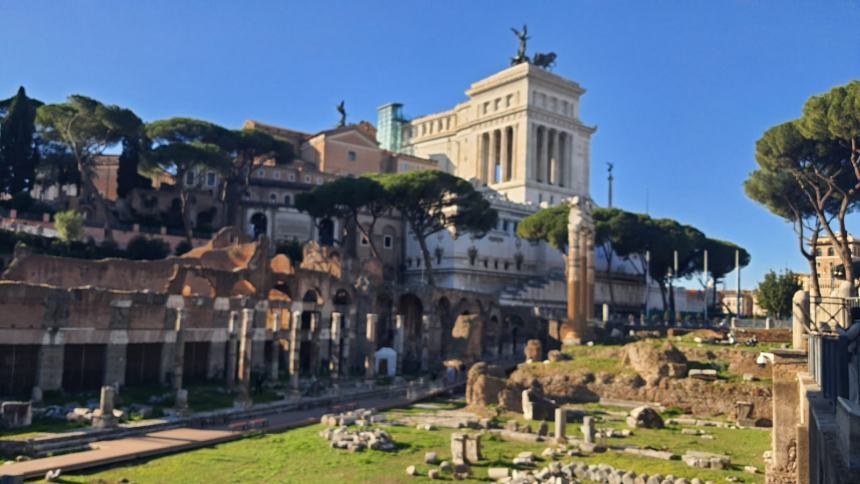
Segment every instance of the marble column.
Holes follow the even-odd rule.
[[[238,311],[231,311],[229,316],[228,327],[226,370],[226,379],[228,389],[235,389],[237,370],[238,346]]]
[[[300,331],[302,311],[294,311],[290,328],[289,366],[290,380],[291,387],[295,390],[299,390],[300,378],[300,357],[301,335]]]
[[[542,152],[543,168],[544,171],[543,178],[546,184],[553,184],[552,175],[551,146],[552,134],[551,130],[547,127],[544,128]]]
[[[331,378],[333,381],[337,381],[340,375],[341,359],[341,337],[342,315],[340,312],[333,312],[331,315],[331,329],[330,329],[332,345],[332,353],[330,356],[330,366],[329,366]]]
[[[429,315],[423,315],[421,323],[421,358],[420,362],[422,371],[424,372],[429,371],[430,365],[430,339],[431,323]]]
[[[545,171],[543,159],[545,148],[545,127],[538,125],[535,132],[535,138],[536,142],[535,147],[535,162],[536,172],[535,180],[539,182],[545,182]]]
[[[586,279],[584,299],[585,299],[585,312],[584,316],[587,322],[594,319],[594,298],[595,276],[595,259],[594,236],[593,230],[590,227],[586,234],[585,240],[586,252]]]
[[[277,382],[279,378],[281,345],[281,309],[276,309],[273,313],[272,342],[272,346],[271,359],[269,363],[269,379],[273,382]]]
[[[184,308],[176,308],[176,318],[174,330],[175,334],[175,345],[173,367],[173,385],[176,397],[175,406],[179,413],[183,413],[188,410],[187,399],[187,391],[183,389],[184,353],[185,355],[185,329],[187,325],[188,311]]]
[[[580,265],[580,246],[577,233],[573,229],[569,227],[569,243],[568,252],[566,260],[567,286],[567,317],[568,321],[574,321],[578,319],[579,315],[579,298],[581,294]]]
[[[321,365],[320,362],[320,343],[319,339],[320,319],[320,314],[315,311],[310,313],[310,329],[308,337],[308,341],[310,342],[311,354],[311,374],[314,376],[318,376]]]
[[[510,156],[508,127],[503,127],[501,130],[501,158],[500,156],[501,173],[500,182],[507,182],[510,178],[510,168],[508,161]]]
[[[569,141],[569,136],[564,132],[559,132],[558,138],[557,161],[558,168],[557,169],[557,185],[561,187],[569,186],[566,177],[569,170],[567,166],[567,159],[566,161]]]
[[[176,319],[174,328],[175,336],[175,346],[173,366],[173,384],[174,390],[178,390],[182,388],[183,381],[185,342],[185,327],[187,323],[187,311],[183,308],[176,308]]]
[[[553,129],[550,133],[550,152],[549,156],[550,162],[550,176],[549,176],[551,184],[555,185],[559,185],[559,176],[560,172],[559,167],[559,141],[560,137],[558,131]]]
[[[395,325],[394,348],[397,355],[396,364],[396,372],[398,375],[402,374],[403,357],[404,347],[404,319],[402,314],[395,314]]]
[[[65,345],[62,331],[54,331],[49,329],[44,332],[38,356],[36,385],[43,390],[61,390],[62,386],[64,362],[64,351]]]
[[[240,335],[239,352],[238,385],[238,392],[235,404],[238,407],[247,407],[251,405],[250,387],[251,383],[252,351],[253,343],[252,338],[253,334],[254,316],[254,309],[242,309],[242,322]]]
[[[376,373],[375,362],[376,340],[376,330],[378,322],[378,315],[373,313],[368,313],[366,323],[366,335],[365,358],[365,375],[367,379],[373,379]]]
[[[498,130],[492,130],[489,135],[490,149],[487,178],[488,180],[488,184],[493,184],[497,183],[496,172],[496,168],[499,157],[499,135]]]

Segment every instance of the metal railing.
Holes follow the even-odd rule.
[[[820,386],[825,398],[835,404],[837,397],[848,398],[850,393],[849,376],[850,366],[849,368],[850,357],[847,338],[838,334],[832,333],[811,332],[807,335],[808,341],[808,365],[809,373]]]

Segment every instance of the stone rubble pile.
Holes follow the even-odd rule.
[[[386,431],[381,429],[362,430],[350,431],[345,425],[340,427],[330,428],[320,432],[320,436],[329,441],[332,448],[345,449],[351,452],[359,452],[367,449],[383,451],[392,451],[397,448],[391,436]]]
[[[691,467],[721,470],[725,469],[730,465],[731,461],[730,456],[703,452],[689,451],[681,457],[681,458],[684,463]]]
[[[581,462],[573,462],[565,464],[557,462],[551,462],[546,466],[537,470],[522,470],[503,467],[496,467],[488,469],[488,477],[501,483],[514,484],[540,483],[553,484],[566,484],[585,481],[608,484],[713,484],[713,481],[707,481],[697,478],[689,480],[685,478],[677,478],[671,475],[664,476],[659,475],[636,474],[635,472],[618,469],[606,464],[588,464]]]
[[[65,418],[69,422],[91,424],[99,409],[93,409],[86,407],[76,407],[67,413]],[[121,421],[125,420],[126,416],[124,411],[117,409],[113,409],[113,415],[116,419]]]
[[[321,417],[320,423],[331,427],[355,425],[364,426],[386,422],[386,418],[384,414],[376,414],[375,409],[359,409],[337,414],[326,414]]]

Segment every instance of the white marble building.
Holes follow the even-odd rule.
[[[475,83],[465,92],[469,99],[449,110],[412,119],[403,131],[405,150],[417,156],[436,160],[440,168],[474,182],[478,186],[488,186],[513,201],[538,205],[544,203],[553,205],[574,195],[589,196],[590,139],[596,128],[585,125],[579,118],[580,100],[585,90],[575,82],[533,65],[526,63],[511,67]]]

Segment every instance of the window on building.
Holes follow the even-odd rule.
[[[286,194],[285,196],[284,194],[284,204],[288,206],[290,206],[292,202],[290,194]]]
[[[289,173],[288,174],[288,181],[295,181],[295,173],[291,172]]]
[[[509,224],[508,220],[503,220],[502,226],[502,230],[507,233],[509,228]]]
[[[504,269],[505,271],[509,270],[510,263],[508,262],[510,261],[505,261],[504,264]]]
[[[390,235],[384,235],[383,242],[383,246],[385,249],[389,249],[393,248],[393,237]]]
[[[269,198],[272,203],[276,203],[278,198],[277,194],[273,192],[272,194],[271,192]]]
[[[312,180],[312,177],[309,175],[305,175],[304,180],[304,182],[310,184]]]
[[[487,267],[488,269],[489,263],[488,259],[484,259],[483,264],[486,269]]]
[[[277,180],[280,180],[281,178],[281,172],[280,170],[277,170],[273,171],[273,178]]]
[[[495,261],[494,259],[494,269],[497,270],[498,270],[499,264],[499,262],[497,258]]]
[[[186,186],[190,186],[194,185],[195,177],[195,175],[193,171],[187,171],[185,175],[185,182]]]
[[[827,254],[829,256],[834,256],[834,250],[831,246],[829,249],[828,247]]]
[[[261,178],[265,178],[266,176],[266,170],[264,169],[258,169],[256,173],[257,177]]]
[[[817,256],[821,256],[822,254],[822,252],[820,248],[816,248],[815,251],[815,255]]]
[[[354,151],[348,151],[348,160],[351,161],[356,161],[357,157],[356,152]]]
[[[216,183],[216,174],[213,172],[208,172],[207,175],[206,183],[208,187],[214,187]]]

